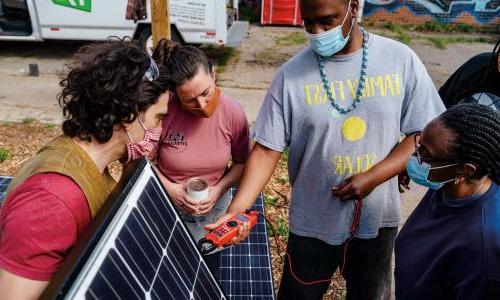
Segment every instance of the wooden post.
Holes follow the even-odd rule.
[[[153,43],[154,47],[157,45],[158,41],[164,38],[171,38],[170,24],[169,17],[169,0],[151,0],[151,12]]]

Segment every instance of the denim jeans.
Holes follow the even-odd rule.
[[[210,212],[205,215],[192,215],[187,213],[182,210],[179,210],[181,219],[182,219],[195,240],[197,242],[207,234],[206,230],[204,228],[205,225],[214,223],[219,217],[226,213],[227,208],[232,200],[230,190],[227,190],[218,200]]]
[[[394,243],[397,233],[397,227],[393,228],[381,228],[377,237],[373,239],[354,239],[349,242],[343,276],[346,281],[347,289],[347,300],[353,300],[364,299],[368,300],[391,299],[391,284],[392,280],[391,259]],[[294,273],[303,281],[313,281],[331,278],[336,270],[342,266],[345,244],[339,245],[330,245],[316,238],[304,237],[290,233],[287,250],[290,256]],[[278,295],[278,299],[321,299],[329,286],[328,282],[312,285],[303,285],[296,281],[290,272],[288,260],[285,259],[284,270]]]
[[[221,215],[225,214],[228,207],[232,199],[230,190],[229,190],[221,196],[211,211],[206,215],[198,216],[194,216],[187,213],[181,210],[179,210],[181,218],[197,243],[207,233],[203,227],[207,224],[214,223]],[[218,275],[219,277],[220,257],[219,249],[215,251],[208,255],[204,255],[204,258],[209,268],[217,279]]]

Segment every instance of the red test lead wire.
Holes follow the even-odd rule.
[[[349,242],[358,234],[361,215],[362,209],[362,199],[358,198],[355,204],[355,208],[353,214],[353,220],[351,226],[350,232],[350,236],[345,242],[344,247],[343,262],[338,276],[342,276],[345,268],[347,255],[348,247]],[[277,241],[279,245],[278,249],[281,248],[281,251],[284,252],[288,260],[290,272],[293,278],[298,282],[303,285],[314,285],[322,283],[329,283],[333,280],[337,279],[336,277],[332,278],[324,279],[313,281],[305,281],[300,279],[295,273],[293,269],[292,264],[291,257],[287,251],[285,246],[277,235],[271,222],[270,223],[263,214],[259,212],[259,214],[263,216],[267,223],[270,225],[275,241]]]

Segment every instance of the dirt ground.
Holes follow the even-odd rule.
[[[36,152],[39,147],[49,139],[61,133],[59,127],[52,125],[61,123],[60,111],[57,105],[56,97],[59,91],[59,78],[71,56],[84,43],[52,41],[41,43],[0,42],[0,175],[14,175],[20,165]],[[252,25],[247,38],[222,72],[218,74],[218,83],[225,93],[233,97],[241,102],[250,122],[254,121],[271,80],[279,67],[289,58],[307,44],[301,29],[286,27],[262,27]],[[437,87],[441,85],[455,69],[473,55],[492,50],[493,45],[488,43],[458,43],[446,45],[445,49],[438,48],[429,41],[429,37],[436,37],[436,35],[410,33],[411,41],[410,45],[423,61]],[[279,235],[286,240],[290,188],[286,171],[286,156],[282,161],[266,188],[266,206],[268,215],[275,225]],[[413,185],[412,191],[404,194],[402,198],[402,207],[405,218],[409,215],[425,191]],[[278,254],[278,250],[271,238],[271,246],[274,278],[277,288],[281,273],[282,264]],[[325,299],[341,299],[343,294],[343,281],[334,281]],[[40,77],[31,77],[26,75],[30,63],[38,64],[40,71]],[[369,28],[369,31],[384,35],[397,37],[395,33],[387,29]],[[2,162],[2,149],[7,149],[7,159]]]

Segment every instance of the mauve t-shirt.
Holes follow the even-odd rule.
[[[208,181],[210,186],[217,184],[223,176],[230,161],[237,163],[243,163],[248,159],[250,149],[249,126],[245,115],[239,103],[221,93],[220,99],[214,114],[209,118],[202,118],[193,116],[181,108],[178,97],[172,98],[168,105],[168,114],[163,120],[162,125],[163,129],[157,154],[157,164],[160,171],[170,180],[177,183],[184,183],[192,177],[199,177]]]

